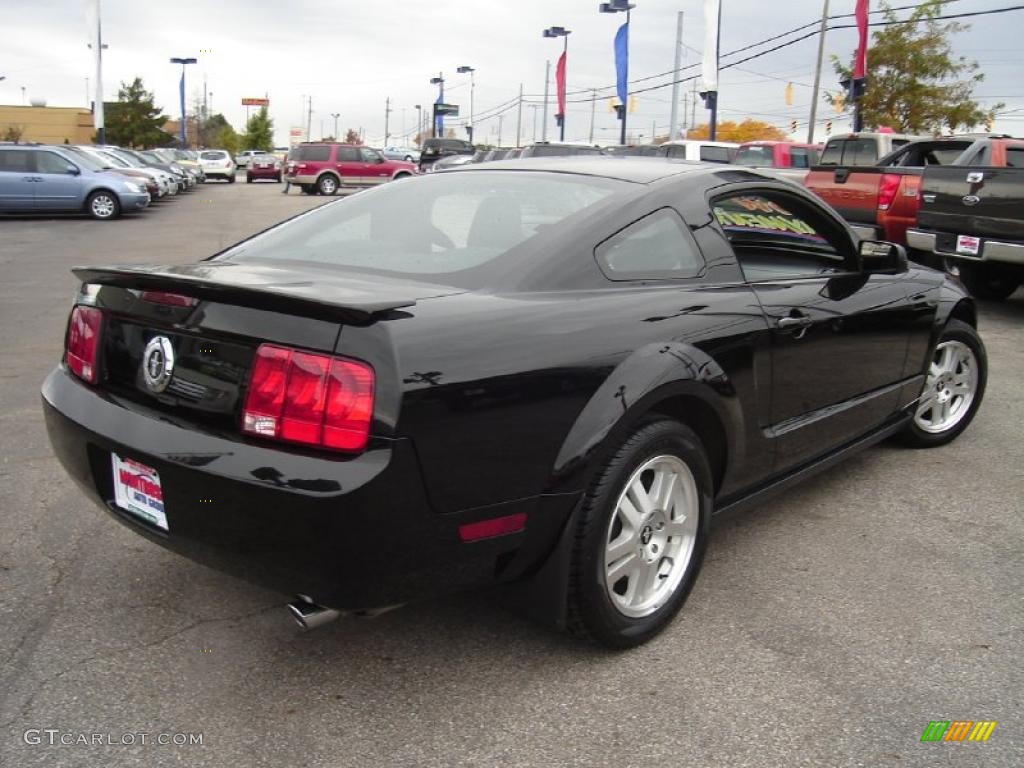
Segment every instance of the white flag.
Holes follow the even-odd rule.
[[[718,91],[719,30],[720,20],[720,0],[704,0],[704,15],[705,39],[702,62],[702,82],[704,91]]]

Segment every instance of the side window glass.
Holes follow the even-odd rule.
[[[749,192],[721,198],[713,203],[713,212],[731,245],[747,280],[753,282],[768,280],[838,274],[849,271],[854,257],[851,244],[841,227],[803,201],[782,194]]]
[[[12,150],[0,150],[0,172],[21,173],[31,172],[29,152],[25,150]]]
[[[1007,147],[1006,152],[1006,161],[1007,167],[1018,168],[1024,168],[1024,147]]]
[[[36,173],[53,174],[65,174],[71,162],[51,152],[39,151],[35,151],[36,169]]]
[[[809,167],[808,156],[808,151],[803,148],[795,148],[795,147],[790,150],[791,167],[796,168],[805,168]]]
[[[599,245],[595,252],[598,264],[604,276],[613,281],[644,279],[675,279],[697,276],[703,268],[704,263],[695,246],[685,233],[685,226],[678,214],[669,209],[661,209],[630,225]]]
[[[359,150],[362,162],[372,163],[376,163],[379,157],[378,153],[374,150],[367,148],[362,148]]]
[[[361,160],[359,149],[354,147],[337,147],[337,162],[358,162]]]

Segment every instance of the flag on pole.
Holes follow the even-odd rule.
[[[438,113],[436,116],[436,135],[439,137],[443,137],[444,133],[444,115]],[[443,95],[439,93],[439,94],[435,101],[435,104],[439,104],[443,103]]]
[[[868,12],[869,0],[857,0],[855,11],[855,16],[858,33],[858,45],[853,68],[853,80],[866,78],[866,59],[868,40]]]
[[[718,92],[719,48],[720,0],[705,0],[704,9],[705,41],[702,62],[702,84],[704,92]]]
[[[627,102],[628,78],[628,44],[629,26],[628,21],[620,27],[615,36],[614,47],[617,76],[617,93],[619,101],[624,106]]]
[[[556,67],[556,84],[557,102],[558,108],[556,116],[560,122],[564,119],[566,107],[566,52],[563,52],[559,58]]]

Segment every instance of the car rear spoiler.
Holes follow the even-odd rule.
[[[180,266],[120,265],[71,268],[72,273],[85,284],[95,284],[142,291],[149,290],[179,293],[195,298],[328,320],[367,323],[375,316],[400,308],[415,306],[418,296],[424,295],[421,286],[406,285],[398,281],[382,286],[366,280],[365,276],[343,273],[333,274],[321,270],[312,271],[227,262],[207,262]]]

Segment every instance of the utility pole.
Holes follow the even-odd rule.
[[[497,146],[500,147],[501,145],[501,141],[503,118],[504,114],[498,114],[497,139]]]
[[[544,93],[543,112],[542,135],[542,142],[547,143],[547,118],[548,110],[549,88],[550,66],[550,60],[546,60],[545,71],[545,80]]]
[[[529,106],[532,112],[532,134],[531,143],[536,144],[537,136],[537,111],[541,106],[537,104],[530,104]]]
[[[594,144],[595,118],[597,94],[597,89],[592,88],[591,111],[589,138],[589,143]]]
[[[103,51],[105,47],[102,41],[101,6],[100,0],[95,0],[95,11],[96,15],[94,35],[90,47],[94,48],[95,62],[96,94],[94,108],[94,125],[97,131],[97,142],[101,145],[106,144],[102,73],[102,65]],[[22,86],[23,102],[26,89]]]
[[[389,116],[391,112],[390,103],[390,97],[386,97],[385,113],[384,136],[384,145],[388,146],[388,140],[390,135],[389,130]]]
[[[519,92],[519,97],[517,105],[517,118],[516,141],[516,147],[521,147],[522,110],[523,100],[523,85],[521,82]]]
[[[311,118],[313,110],[312,109],[312,96],[310,95],[307,101],[307,141],[311,141]]]
[[[669,134],[669,140],[673,140],[677,137],[678,123],[679,85],[678,79],[682,62],[683,48],[682,41],[683,35],[684,11],[679,11],[677,15],[677,28],[671,103]],[[684,121],[685,119],[685,106],[684,108]]]
[[[829,8],[829,0],[824,0],[818,45],[817,61],[813,86],[808,131],[808,144],[813,144],[814,140],[817,106],[819,95],[820,80],[823,60]]]

